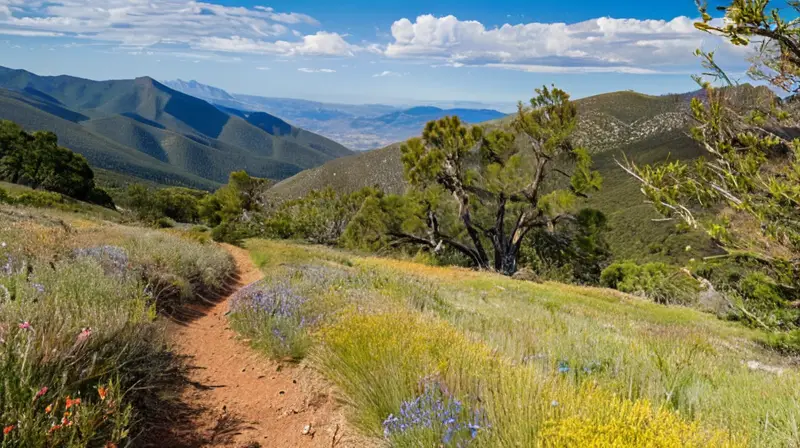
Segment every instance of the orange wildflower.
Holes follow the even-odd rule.
[[[98,390],[98,394],[101,400],[104,401],[105,401],[107,394],[107,388],[102,386],[101,386],[96,390]]]
[[[53,404],[49,404],[45,409],[45,411],[48,415],[49,414],[51,413],[53,408]]]
[[[81,401],[81,399],[80,398],[72,399],[68,396],[66,398],[66,403],[65,407],[66,409],[70,409],[71,407],[80,405]]]
[[[12,431],[15,429],[16,425],[10,425],[3,428],[3,435],[7,435]]]

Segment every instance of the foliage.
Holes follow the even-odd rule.
[[[696,302],[701,289],[700,283],[687,272],[678,268],[661,263],[649,263],[641,265],[631,262],[613,263],[603,270],[600,280],[602,285],[611,288],[624,292],[643,296],[661,304],[671,304],[690,305]]]
[[[565,282],[584,284],[595,284],[599,283],[601,273],[608,263],[611,254],[605,239],[607,228],[607,219],[602,212],[592,209],[582,209],[577,213],[574,221],[569,221],[555,231],[538,230],[530,234],[521,248],[521,264],[531,266],[540,276],[547,277],[545,271],[569,271],[568,278],[559,279]]]
[[[114,208],[113,202],[107,193],[95,186],[94,174],[84,157],[58,145],[57,136],[51,132],[36,132],[29,134],[13,122],[2,120],[0,124],[0,179],[11,182],[66,195],[76,199],[97,204],[105,207]]]
[[[297,293],[289,282],[271,284],[261,281],[250,285],[239,291],[233,299],[230,318],[233,326],[236,330],[255,340],[255,345],[268,351],[273,358],[280,359],[286,358],[297,361],[304,358],[311,344],[308,329],[316,324],[319,316],[311,316],[307,298]]]
[[[199,223],[200,211],[200,203],[209,193],[180,187],[175,187],[152,190],[141,184],[130,184],[126,192],[126,206],[130,207],[140,220],[152,222],[156,222],[160,219],[165,218],[184,223]]]
[[[792,330],[800,327],[800,311],[791,301],[794,293],[789,286],[793,280],[784,276],[785,271],[773,269],[771,265],[747,254],[739,254],[733,257],[712,258],[697,265],[693,270],[696,275],[707,280],[718,290],[723,292],[730,302],[724,317],[742,322],[753,327],[777,330]]]
[[[763,342],[768,334],[688,308],[670,307],[595,288],[555,284],[536,284],[467,269],[434,267],[390,258],[361,257],[318,246],[248,240],[254,257],[272,285],[291,277],[292,290],[306,298],[305,304],[325,311],[325,317],[308,333],[311,343],[307,362],[333,382],[347,404],[351,421],[368,434],[384,438],[384,421],[391,415],[398,416],[406,404],[425,394],[425,384],[435,383],[440,387],[442,404],[458,400],[466,412],[461,422],[468,422],[472,411],[482,411],[486,424],[466,446],[485,447],[543,446],[545,432],[556,445],[572,434],[599,445],[614,437],[651,443],[650,446],[793,446],[799,442],[794,423],[800,415],[798,405],[800,376],[788,361],[752,342]],[[396,446],[426,446],[442,444],[443,431],[411,430],[395,434],[386,442]],[[413,415],[426,415],[424,407],[405,406]]]
[[[377,190],[370,188],[365,188],[349,194],[338,194],[331,187],[320,191],[311,191],[306,197],[282,203],[271,210],[267,211],[268,216],[264,223],[266,235],[271,237],[306,240],[314,243],[335,245],[339,243],[354,216],[358,213],[367,199],[376,196],[382,196]]]
[[[160,324],[156,320],[156,310],[174,302],[173,289],[158,287],[166,283],[188,285],[186,300],[223,288],[230,280],[234,267],[228,255],[222,250],[158,232],[94,222],[86,217],[46,210],[7,207],[0,215],[0,360],[0,426],[8,431],[0,437],[3,446],[16,447],[62,446],[66,447],[128,445],[161,415],[165,389],[175,388],[176,360],[168,350]]]
[[[714,58],[714,53],[696,51],[711,80],[695,77],[705,90],[705,96],[692,100],[692,114],[696,122],[691,134],[707,155],[693,164],[674,162],[640,166],[630,162],[622,166],[642,184],[642,190],[659,212],[670,218],[677,218],[693,227],[703,226],[709,235],[731,255],[744,254],[767,266],[768,271],[787,281],[783,296],[760,277],[753,276],[738,283],[730,295],[746,319],[765,327],[786,327],[785,317],[797,317],[793,311],[780,311],[778,305],[797,299],[800,286],[800,143],[791,130],[796,122],[792,100],[785,102],[771,96],[767,98],[748,96],[748,90],[736,87]],[[786,13],[779,9],[770,9],[768,0],[732,0],[722,7],[726,17],[717,26],[703,1],[698,3],[703,19],[694,25],[699,29],[722,37],[735,45],[759,44],[750,74],[790,93],[797,93],[800,68],[800,37],[797,20],[785,18]],[[698,209],[722,210],[717,219],[701,222],[695,216]],[[800,8],[796,2],[789,1],[787,6],[796,11]],[[716,89],[711,81],[723,82],[725,87]],[[746,308],[754,308],[754,314]]]
[[[537,89],[538,96],[532,99],[529,108],[520,104],[518,114],[512,126],[515,133],[497,129],[487,133],[480,127],[468,128],[455,116],[428,123],[422,137],[409,140],[401,148],[406,177],[413,186],[423,191],[422,196],[425,232],[397,232],[389,235],[398,240],[428,247],[434,250],[446,245],[463,253],[479,268],[492,269],[510,275],[516,271],[520,248],[526,236],[534,229],[552,229],[558,222],[572,218],[570,211],[578,197],[599,188],[601,181],[599,174],[591,170],[591,158],[585,149],[573,147],[570,139],[577,122],[577,109],[563,90],[545,88]],[[556,175],[564,175],[569,181],[568,188],[554,190],[545,194],[543,183]],[[559,159],[570,159],[574,168],[571,176],[555,166]],[[450,207],[451,218],[446,223],[441,209]],[[493,254],[492,260],[486,249],[488,244]]]

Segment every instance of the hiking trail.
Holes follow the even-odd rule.
[[[227,316],[230,300],[239,289],[262,278],[262,274],[252,261],[247,250],[228,245],[222,245],[233,256],[238,269],[238,280],[233,293],[221,300],[190,307],[188,319],[173,319],[169,326],[170,339],[177,354],[186,357],[189,368],[187,385],[179,396],[181,416],[173,416],[176,422],[168,437],[175,440],[161,440],[162,446],[197,447],[261,447],[266,448],[317,447],[334,448],[360,446],[345,433],[345,421],[329,389],[310,368],[295,364],[272,361],[255,351],[230,328]]]

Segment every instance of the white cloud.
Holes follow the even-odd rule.
[[[30,36],[59,36],[100,41],[138,48],[154,46],[180,46],[209,51],[290,55],[352,55],[357,48],[347,43],[341,35],[322,31],[308,35],[287,26],[319,26],[319,21],[307,15],[289,12],[277,12],[271,8],[258,6],[253,8],[235,7],[190,0],[103,0],[61,0],[54,2],[47,0],[0,0],[0,34]]]
[[[395,21],[391,28],[393,40],[384,50],[386,57],[433,60],[452,67],[469,66],[480,66],[528,71],[566,73],[575,72],[592,72],[651,73],[676,71],[680,67],[696,66],[697,62],[692,52],[697,48],[717,49],[719,58],[735,55],[740,61],[745,49],[727,44],[720,39],[696,30],[693,25],[694,20],[687,17],[678,17],[669,21],[661,20],[616,19],[604,17],[573,24],[557,23],[531,23],[488,28],[478,21],[462,21],[453,16],[439,17],[424,14],[412,22],[405,18]]]
[[[268,71],[272,69],[269,67],[256,67],[257,70],[262,71]]]
[[[384,72],[377,73],[372,76],[375,77],[398,77],[405,76],[403,75],[405,74],[396,72],[390,71],[382,71]]]
[[[302,68],[298,68],[298,71],[305,73],[335,73],[336,71],[337,70],[323,68],[323,69]]]
[[[305,56],[352,56],[357,49],[345,41],[339,34],[320,31],[315,34],[305,36],[299,41],[290,41],[280,40],[272,42],[238,36],[226,37],[207,37],[190,44],[193,48],[211,51],[236,52],[241,53],[268,54],[292,56],[298,55]]]

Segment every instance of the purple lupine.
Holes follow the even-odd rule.
[[[423,393],[411,400],[406,401],[401,404],[398,415],[390,414],[383,423],[384,434],[387,438],[413,429],[428,428],[441,432],[442,444],[451,445],[455,441],[457,447],[466,447],[470,441],[476,438],[481,430],[488,427],[484,414],[481,410],[475,410],[471,413],[466,411],[462,403],[456,398],[449,396],[438,382],[432,381],[425,381]]]
[[[121,247],[106,245],[87,248],[78,248],[73,250],[73,256],[77,258],[92,258],[99,262],[107,274],[116,275],[124,275],[127,271],[129,267],[129,258],[125,250]]]

